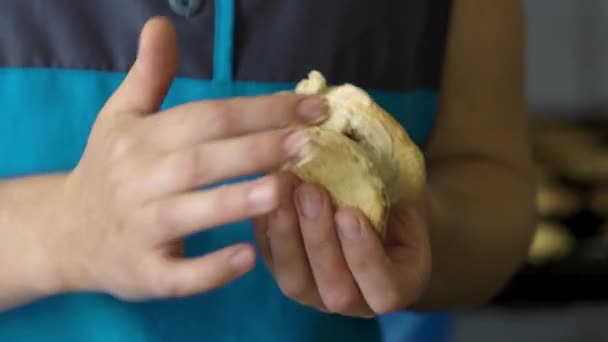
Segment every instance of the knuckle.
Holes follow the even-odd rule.
[[[251,172],[258,172],[262,170],[267,170],[275,168],[279,164],[273,161],[278,159],[275,153],[269,149],[265,143],[260,143],[259,139],[253,138],[241,145],[233,155],[238,161],[235,165],[241,170]]]
[[[130,154],[134,149],[136,145],[136,139],[134,135],[123,132],[115,136],[110,145],[109,152],[109,160],[120,160],[124,158]]]
[[[184,287],[180,286],[180,283],[173,278],[165,275],[159,272],[159,276],[157,276],[156,282],[152,284],[153,288],[153,292],[159,297],[164,298],[177,298],[185,295]]]
[[[169,200],[165,200],[157,203],[154,208],[155,212],[156,222],[159,227],[164,230],[172,231],[177,229],[179,225],[179,221],[174,202]]]
[[[290,97],[286,96],[280,97],[268,97],[263,101],[263,105],[270,118],[274,119],[277,123],[284,124],[288,124],[288,117],[295,117],[295,108],[293,105],[294,101]]]
[[[229,101],[218,101],[211,104],[211,109],[204,118],[205,123],[212,131],[219,132],[229,132],[235,123],[233,112],[235,107],[238,100],[231,100]]]
[[[350,311],[356,306],[358,301],[358,297],[356,293],[351,289],[344,289],[328,294],[324,299],[325,305],[329,311],[336,313],[345,313]]]
[[[185,295],[185,288],[178,278],[172,275],[174,274],[171,269],[161,265],[156,261],[149,259],[143,263],[139,257],[137,264],[140,268],[138,270],[134,269],[133,274],[137,283],[144,284],[141,291],[158,298],[173,298],[180,297]]]
[[[332,231],[327,229],[319,229],[313,232],[303,229],[302,234],[306,243],[311,250],[317,251],[330,250],[334,248],[332,236]],[[341,260],[336,260],[336,258],[330,258],[326,262],[320,265],[324,270],[330,271],[335,270],[339,270],[342,266]]]
[[[176,182],[179,187],[190,187],[198,184],[201,180],[206,171],[205,155],[198,149],[192,148],[182,153],[176,158],[174,174],[175,174],[177,179]]]
[[[254,136],[254,140],[252,146],[257,147],[250,150],[258,160],[264,160],[267,162],[278,162],[279,160],[284,158],[284,154],[288,151],[284,151],[283,148],[284,144],[282,143],[285,137],[285,131],[273,131],[265,134],[261,134]]]
[[[367,250],[363,253],[356,253],[360,251],[353,252],[349,259],[350,266],[353,270],[364,271],[372,269],[375,265],[379,264],[377,260],[381,260],[382,256],[378,256],[372,253]]]

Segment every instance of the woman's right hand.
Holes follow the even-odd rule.
[[[181,256],[182,242],[187,235],[223,224],[267,214],[279,206],[280,180],[271,176],[221,187],[201,189],[227,179],[254,174],[276,168],[294,156],[304,137],[293,125],[317,122],[326,111],[323,102],[316,98],[293,95],[281,95],[194,102],[158,111],[177,69],[177,53],[175,34],[167,20],[153,19],[143,28],[137,60],[126,78],[99,113],[81,160],[63,184],[61,222],[68,222],[53,231],[44,232],[50,258],[57,261],[63,290],[89,290],[107,292],[124,299],[135,300],[147,298],[185,296],[219,287],[249,271],[254,266],[255,254],[253,246],[238,244],[189,260]]]

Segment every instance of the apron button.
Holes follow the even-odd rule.
[[[202,0],[169,0],[169,3],[172,10],[177,14],[185,17],[189,17],[195,14],[200,10],[201,6]]]

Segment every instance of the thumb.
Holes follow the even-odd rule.
[[[106,113],[126,112],[133,113],[147,114],[157,111],[160,107],[169,89],[178,67],[178,57],[176,33],[171,23],[166,18],[156,17],[146,22],[140,34],[138,51],[136,60],[123,81],[103,107],[101,112]]]

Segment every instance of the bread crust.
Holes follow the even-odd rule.
[[[420,196],[425,186],[426,178],[423,154],[400,124],[373,100],[369,94],[360,88],[348,83],[338,86],[327,86],[326,80],[319,71],[311,71],[307,78],[298,83],[295,92],[299,94],[317,94],[323,96],[329,106],[329,115],[327,119],[309,130],[309,143],[302,149],[299,162],[288,166],[290,170],[306,181],[318,183],[326,187],[337,207],[354,207],[360,209],[368,218],[376,230],[384,237],[388,210],[393,206],[411,203]]]

